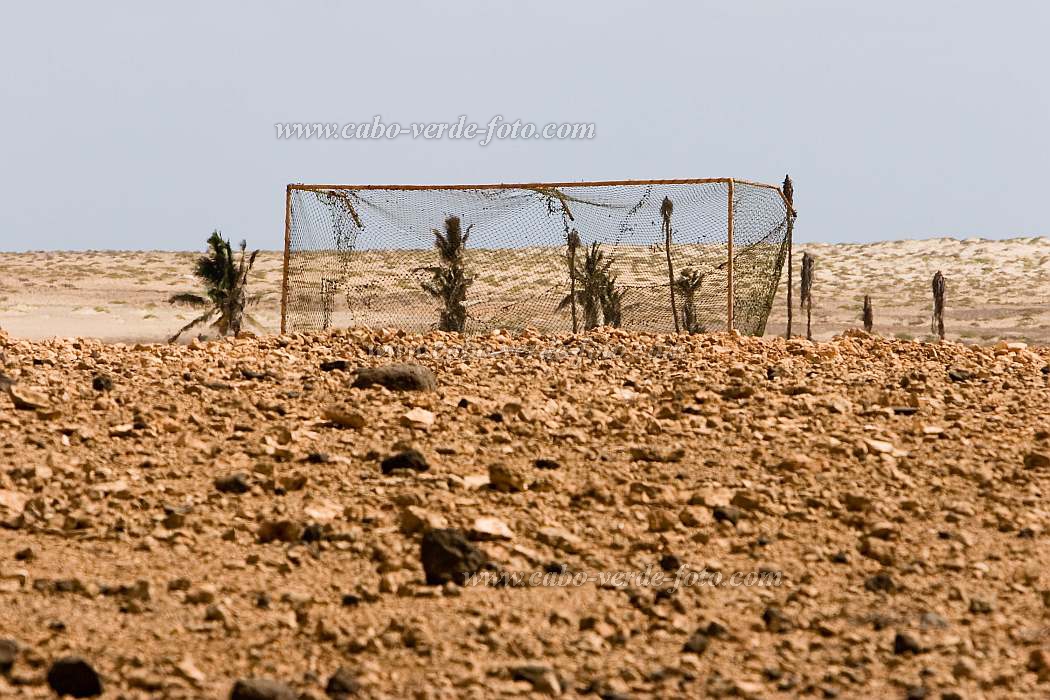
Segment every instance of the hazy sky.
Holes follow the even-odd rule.
[[[213,227],[262,248],[281,247],[286,182],[403,183],[553,181],[728,176],[778,183],[787,171],[795,179],[800,241],[859,241],[944,235],[998,237],[1048,234],[1050,190],[1044,176],[1050,160],[1050,2],[819,1],[656,2],[582,1],[534,2],[254,2],[7,2],[0,9],[0,238],[1,249],[200,249]],[[529,122],[594,122],[595,138],[581,141],[425,141],[402,137],[389,141],[278,141],[276,122],[361,122],[380,114],[385,122],[455,121],[460,115],[484,124],[496,114]]]

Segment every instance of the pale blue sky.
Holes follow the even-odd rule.
[[[213,227],[263,248],[280,248],[286,182],[436,183],[734,176],[777,183],[788,170],[796,181],[797,235],[802,241],[860,241],[946,235],[998,238],[1049,233],[1046,170],[1050,158],[1050,3],[914,1],[623,2],[612,0],[540,2],[255,2],[10,2],[0,11],[0,249],[199,249]],[[500,141],[483,148],[473,141],[277,141],[274,124],[286,121],[359,122],[378,114],[390,122],[488,120],[496,114],[538,123],[569,121],[595,122],[595,139],[587,141]]]

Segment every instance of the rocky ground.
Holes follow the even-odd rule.
[[[852,332],[825,343],[717,336],[668,338],[603,331],[575,338],[497,335],[472,338],[356,330],[325,336],[250,337],[181,346],[1,339],[0,451],[0,697],[104,694],[105,698],[596,697],[1036,698],[1050,696],[1050,350],[1014,343],[983,347],[879,339]],[[359,371],[398,362],[422,366],[399,373]],[[494,585],[471,585],[474,572]]]

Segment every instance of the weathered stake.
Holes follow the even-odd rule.
[[[675,283],[671,250],[672,237],[671,218],[673,211],[673,203],[666,195],[662,203],[661,208],[662,226],[664,230],[665,238],[665,248],[668,272],[670,299],[675,332],[679,333],[680,329],[677,311],[675,295]]]
[[[788,173],[783,180],[782,193],[787,204],[787,313],[786,338],[790,339],[792,334],[793,316],[793,254],[792,256],[794,215],[793,198],[793,183]]]
[[[931,324],[931,332],[936,333],[941,341],[945,339],[944,313],[946,285],[945,278],[939,270],[935,275],[932,282],[932,288],[934,303],[933,317]]]
[[[286,331],[287,305],[289,273],[289,266],[291,235],[291,199],[292,185],[286,186],[286,200],[284,244],[283,266],[281,300],[281,317],[280,330],[283,335]]]
[[[734,180],[730,177],[728,184],[727,230],[728,248],[727,271],[727,332],[733,330],[734,326],[734,262],[733,258],[734,218],[733,210],[734,194]]]

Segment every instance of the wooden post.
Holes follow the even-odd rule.
[[[288,287],[289,279],[289,266],[291,235],[291,199],[292,185],[286,186],[286,197],[285,220],[283,265],[281,299],[281,321],[280,330],[283,335],[286,331]]]
[[[789,175],[785,175],[781,192],[786,206],[787,244],[787,308],[786,339],[790,339],[792,334],[793,317],[793,227],[795,214],[793,204],[793,183]]]
[[[733,211],[734,193],[734,181],[731,177],[728,181],[727,237],[728,243],[727,278],[727,332],[731,332],[734,327],[734,263],[733,259],[734,217]]]
[[[792,278],[793,272],[792,252],[793,224],[792,214],[789,211],[787,226],[787,244],[788,248],[787,255],[787,313],[786,338],[790,340],[792,333],[793,309],[793,282]]]

